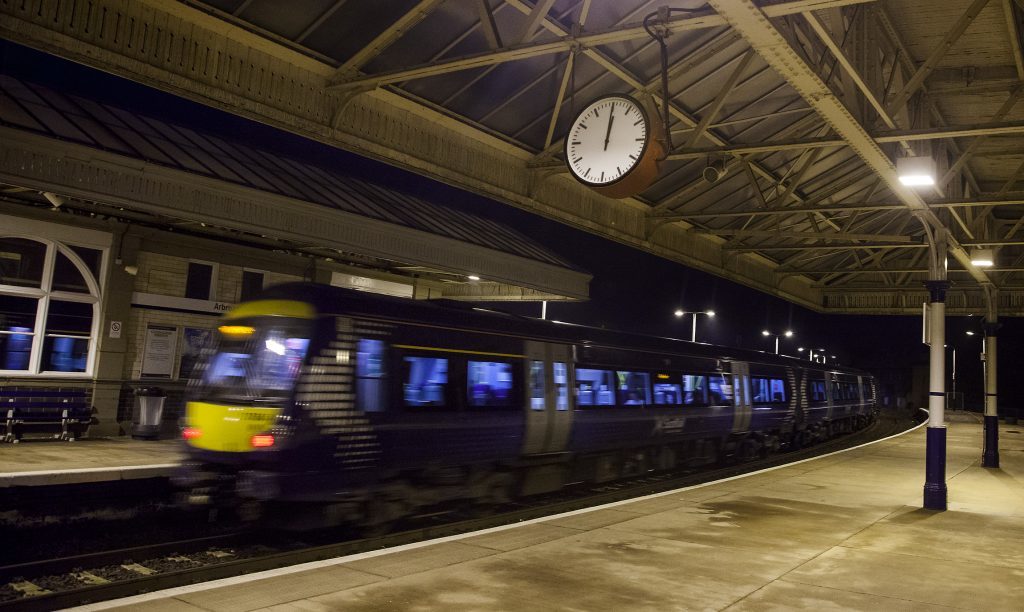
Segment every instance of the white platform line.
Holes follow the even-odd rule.
[[[924,426],[924,422],[911,429],[874,441],[826,454],[748,473],[690,486],[563,513],[467,533],[449,536],[378,550],[269,570],[180,587],[172,588],[131,597],[85,605],[70,609],[84,612],[95,611],[140,604],[171,597],[286,575],[412,550],[447,542],[513,529],[520,527],[611,508],[749,477],[852,451],[905,435]]]
[[[119,472],[152,469],[170,469],[178,467],[179,463],[167,463],[163,464],[136,465],[130,466],[117,466],[90,468],[78,468],[59,470],[46,470],[11,472],[0,472],[0,480],[5,479],[16,479],[20,477],[32,477],[49,476],[106,472]]]

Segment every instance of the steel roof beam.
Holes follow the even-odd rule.
[[[1016,10],[1014,6],[1013,0],[1002,0],[1002,3],[1007,25],[1010,44],[1019,81],[1024,81],[1024,54],[1022,54],[1022,48],[1020,34],[1017,25]]]
[[[918,241],[917,237],[905,235],[888,235],[867,233],[863,234],[842,232],[795,232],[740,229],[698,229],[690,230],[694,233],[723,236],[762,238],[776,238],[809,239],[838,241],[842,240],[851,241],[882,241],[898,243],[913,243]]]
[[[411,68],[362,77],[350,78],[351,71],[359,68],[400,36],[412,24],[403,26],[401,22],[397,22],[369,45],[342,65],[336,73],[336,78],[345,80],[329,85],[327,89],[364,89],[394,83],[487,66],[494,64],[569,51],[575,44],[587,48],[649,37],[642,25],[630,25],[575,37],[567,35],[551,42],[521,45],[500,51],[477,54],[444,62],[435,62]],[[765,13],[773,18],[812,10],[872,2],[875,0],[797,0],[765,7]],[[709,13],[704,15],[680,17],[666,21],[670,31],[675,32],[725,26],[727,22],[719,15]],[[420,12],[423,5],[434,5],[442,0],[424,0],[419,6],[408,13],[402,20]]]
[[[896,95],[888,107],[892,114],[902,108],[910,98],[923,85],[924,81],[950,49],[971,24],[981,11],[988,4],[989,0],[975,0],[947,33],[925,61]]]
[[[840,204],[820,206],[805,206],[797,207],[739,210],[732,210],[717,212],[712,211],[689,213],[666,213],[651,215],[651,219],[670,221],[709,218],[784,215],[807,213],[832,213],[874,211],[889,211],[906,209],[906,205],[900,202],[880,202],[876,203],[852,204]],[[1024,205],[1024,199],[1016,198],[1012,199],[988,200],[943,200],[926,203],[928,207],[933,209],[969,207],[1010,206]]]
[[[399,39],[410,29],[421,21],[444,0],[421,0],[417,5],[408,11],[390,26],[383,31],[372,41],[339,66],[335,73],[335,78],[343,78],[354,74],[389,46]]]
[[[784,245],[750,246],[746,245],[738,246],[724,246],[722,250],[733,252],[773,252],[796,251],[812,251],[816,250],[825,251],[843,251],[857,249],[902,249],[927,248],[928,244],[920,243],[905,243],[865,242],[856,244],[836,245]]]
[[[927,206],[919,194],[900,183],[893,164],[878,145],[813,71],[804,63],[770,22],[767,15],[749,0],[710,0],[710,4],[724,17],[779,74],[794,86],[797,90],[857,153],[887,184],[890,190],[911,209],[934,226],[948,232],[943,224]],[[969,255],[950,234],[947,239],[951,253],[968,269],[979,283],[990,284],[990,280],[982,271],[971,264]]]

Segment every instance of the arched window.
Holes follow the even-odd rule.
[[[93,371],[100,318],[101,284],[104,250],[96,248],[59,242],[36,236],[0,234],[0,374],[65,375],[90,375]]]

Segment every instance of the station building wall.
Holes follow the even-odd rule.
[[[189,370],[200,345],[217,324],[217,319],[242,297],[244,287],[252,291],[254,276],[262,274],[262,286],[307,279],[328,283],[334,281],[393,284],[400,279],[358,277],[359,269],[268,250],[54,210],[42,211],[0,203],[0,386],[12,389],[88,388],[95,413],[90,436],[129,435],[137,389],[158,386],[167,394],[164,422],[167,436],[175,433]],[[415,292],[415,297],[426,297],[431,288],[423,284]],[[204,271],[210,271],[206,295],[202,291]],[[56,346],[68,347],[68,353],[57,355]],[[99,253],[97,261],[85,261]]]

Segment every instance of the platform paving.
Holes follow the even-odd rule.
[[[373,611],[384,610],[449,611],[550,610],[582,611],[657,610],[1023,610],[1024,595],[1024,427],[1001,425],[1001,469],[980,468],[982,429],[977,415],[952,415],[948,433],[949,511],[937,512],[921,510],[925,435],[922,429],[866,447],[736,479],[502,529],[389,551],[379,551],[91,606],[85,609],[194,611]]]
[[[85,438],[70,442],[54,440],[25,440],[17,444],[0,444],[0,489],[15,486],[43,486],[167,476],[181,459],[180,443],[176,440],[137,440],[126,437],[112,438]]]

